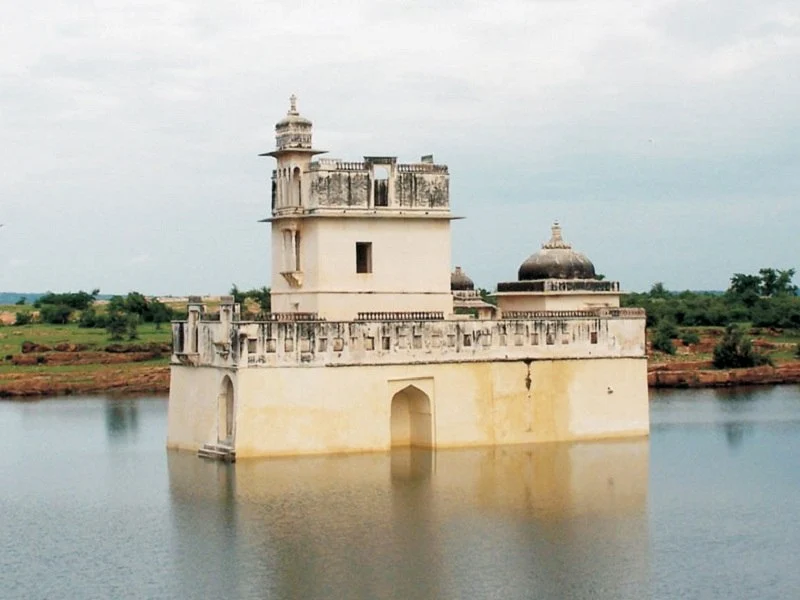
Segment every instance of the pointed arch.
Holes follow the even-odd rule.
[[[390,422],[392,447],[409,447],[432,448],[434,444],[432,403],[430,397],[423,391],[414,385],[407,385],[393,395],[391,401],[391,412]]]
[[[233,444],[235,425],[235,395],[233,383],[229,375],[225,375],[222,380],[218,397],[218,440],[220,443]]]

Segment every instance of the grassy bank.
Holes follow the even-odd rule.
[[[111,340],[104,329],[80,328],[76,324],[56,325],[38,323],[20,326],[7,325],[0,327],[0,396],[11,397],[105,392],[109,391],[130,392],[167,392],[169,383],[168,367],[171,338],[169,326],[149,323],[139,325],[137,339],[117,341]]]

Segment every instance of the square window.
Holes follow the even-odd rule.
[[[356,273],[372,273],[372,242],[356,242]]]

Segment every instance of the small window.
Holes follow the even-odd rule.
[[[591,331],[590,334],[590,343],[593,344],[597,344],[598,342],[598,335],[596,331]]]
[[[356,242],[356,273],[372,273],[372,242]]]

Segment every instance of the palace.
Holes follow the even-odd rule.
[[[451,273],[450,212],[448,168],[426,155],[418,163],[401,164],[392,156],[368,156],[357,162],[322,157],[312,145],[312,122],[299,114],[294,96],[287,115],[276,124],[276,149],[261,156],[275,157],[270,218],[272,246],[272,312],[259,321],[245,321],[232,297],[222,297],[219,314],[209,315],[198,298],[190,298],[188,320],[174,323],[167,445],[230,461],[237,457],[377,451],[403,445],[435,448],[642,436],[649,434],[644,311],[619,308],[620,283],[597,279],[592,262],[564,241],[559,223],[553,225],[550,239],[519,267],[518,281],[498,283],[496,307],[484,301],[460,266]]]

